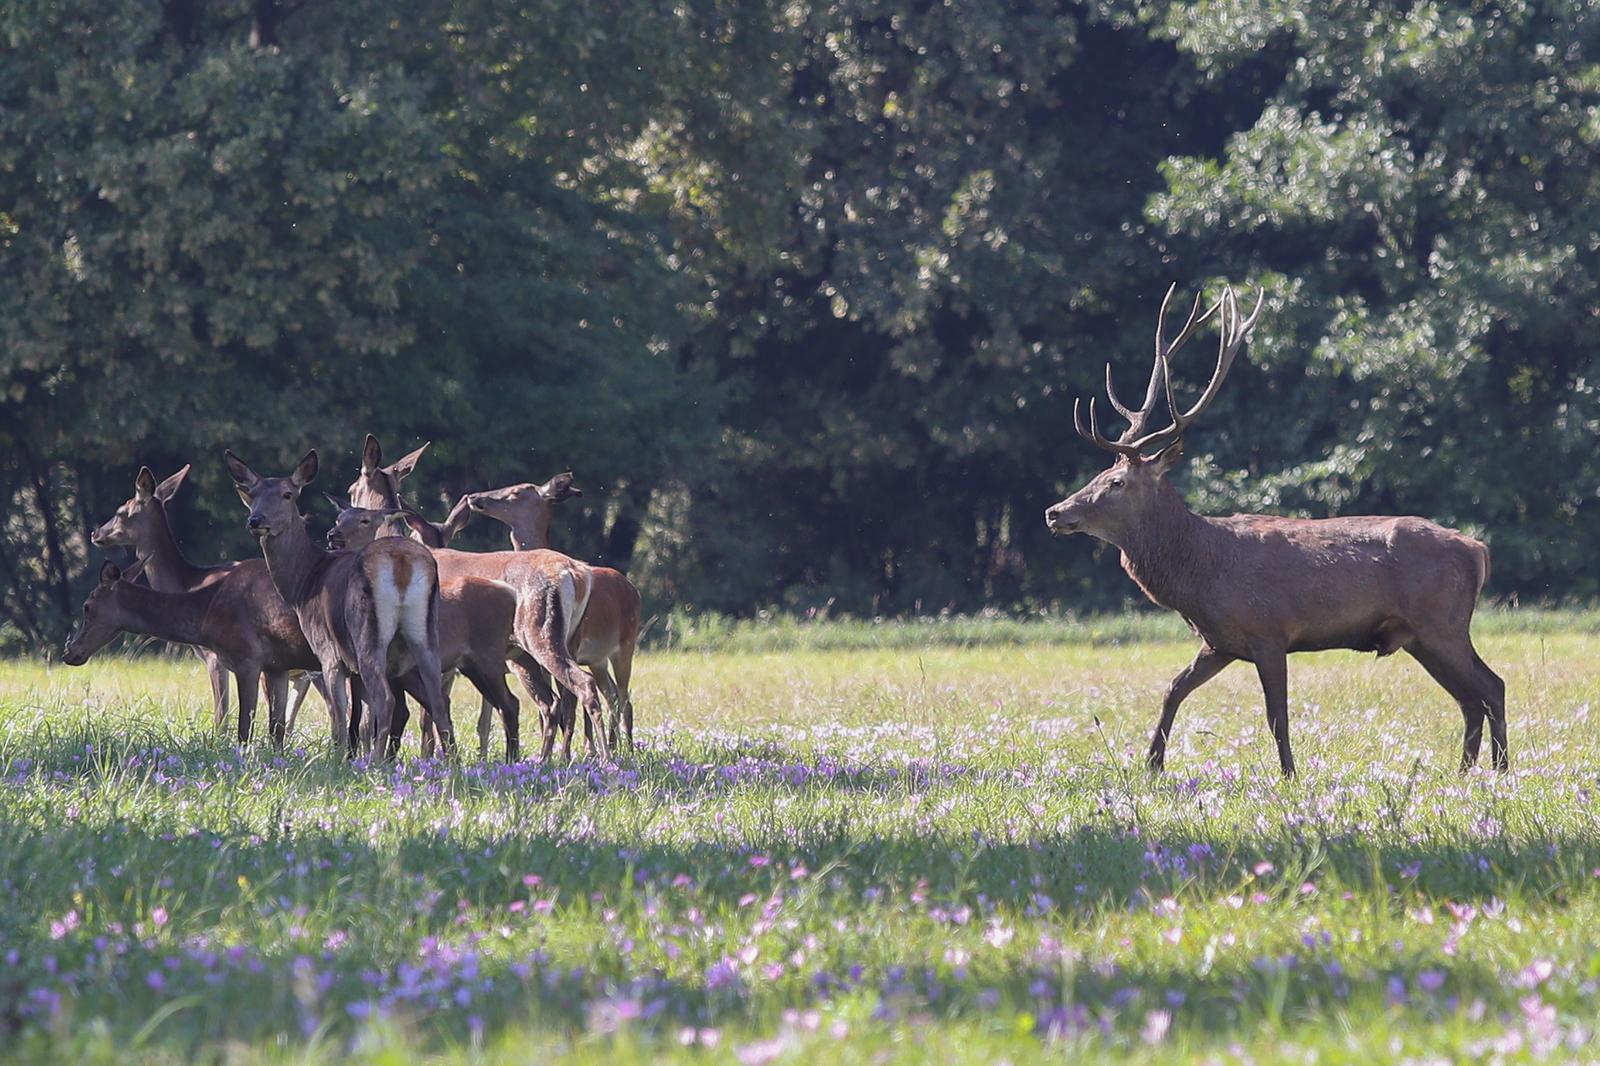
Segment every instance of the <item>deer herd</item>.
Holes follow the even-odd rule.
[[[448,698],[457,672],[482,695],[477,729],[480,758],[487,752],[496,712],[504,728],[507,760],[519,759],[519,703],[505,681],[508,668],[540,711],[542,759],[550,759],[558,731],[568,759],[580,708],[591,755],[606,759],[619,739],[634,744],[630,675],[640,630],[640,595],[625,575],[548,549],[552,506],[579,493],[570,475],[463,496],[442,523],[430,522],[403,501],[400,490],[427,445],[386,466],[377,440],[368,434],[347,500],[327,497],[339,512],[324,549],[312,540],[298,502],[319,471],[315,450],[284,477],[262,477],[230,450],[224,458],[263,558],[208,567],[191,564],[179,548],[165,514],[189,467],[158,483],[147,467],[138,471],[134,495],[91,535],[94,545],[133,547],[137,560],[126,572],[106,562],[63,659],[78,666],[124,631],[194,646],[207,666],[218,728],[228,719],[228,674],[237,682],[239,742],[249,741],[259,689],[266,689],[270,740],[281,746],[308,688],[315,684],[329,710],[336,746],[394,758],[409,718],[408,696],[422,706],[422,752],[455,752]],[[1211,404],[1262,312],[1264,292],[1244,317],[1230,288],[1208,307],[1198,297],[1183,327],[1169,341],[1165,321],[1175,286],[1157,315],[1154,364],[1140,406],[1124,405],[1106,368],[1106,399],[1129,426],[1114,441],[1102,434],[1095,400],[1072,413],[1082,439],[1116,456],[1112,465],[1044,514],[1052,534],[1085,533],[1120,548],[1122,567],[1152,602],[1180,613],[1201,640],[1195,659],[1170,682],[1146,759],[1151,770],[1161,771],[1175,715],[1186,697],[1237,659],[1255,664],[1282,773],[1296,773],[1289,737],[1286,657],[1291,653],[1339,648],[1411,655],[1459,705],[1466,722],[1460,768],[1476,765],[1487,720],[1494,768],[1508,769],[1504,683],[1471,644],[1470,620],[1490,567],[1484,544],[1422,518],[1366,516],[1311,520],[1252,514],[1205,518],[1192,512],[1166,478],[1183,454],[1185,432]],[[1216,320],[1220,350],[1208,385],[1187,411],[1176,400],[1170,361],[1201,327]],[[469,553],[447,547],[475,513],[507,525],[513,550]],[[1167,425],[1150,424],[1164,406]]]
[[[262,559],[203,568],[190,563],[177,545],[165,509],[190,469],[186,467],[159,484],[146,467],[136,476],[133,496],[90,536],[98,547],[132,546],[138,559],[126,572],[107,561],[62,658],[78,666],[124,631],[195,646],[211,676],[215,722],[221,727],[228,715],[228,674],[237,682],[239,742],[249,742],[260,688],[267,692],[269,737],[281,746],[308,687],[314,683],[329,709],[334,742],[348,754],[364,751],[394,757],[409,719],[408,696],[422,707],[423,754],[456,750],[448,699],[455,673],[465,675],[483,697],[478,726],[479,756],[486,754],[495,711],[504,725],[507,760],[519,759],[519,703],[505,682],[508,666],[540,711],[543,759],[551,756],[558,731],[568,759],[580,705],[590,751],[604,759],[619,739],[634,744],[629,678],[640,627],[640,596],[628,579],[613,569],[590,566],[546,547],[552,505],[580,494],[566,472],[541,485],[525,484],[463,497],[443,523],[431,523],[404,502],[399,484],[414,470],[423,448],[386,467],[378,440],[366,437],[360,471],[323,548],[313,540],[300,509],[300,496],[318,475],[318,456],[312,451],[285,477],[263,477],[230,451],[224,462],[248,514],[246,527],[261,545]],[[509,526],[513,551],[461,552],[446,546],[474,514],[484,514]]]

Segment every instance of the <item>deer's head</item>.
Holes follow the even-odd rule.
[[[96,587],[91,591],[82,608],[82,617],[64,649],[62,659],[68,666],[81,666],[108,644],[122,631],[123,610],[120,602],[125,588],[130,585],[142,570],[144,564],[141,558],[123,572],[115,563],[108,561],[103,564]]]
[[[372,509],[395,508],[400,505],[400,483],[413,472],[419,459],[429,444],[425,444],[390,465],[384,466],[381,446],[375,436],[369,433],[363,445],[360,472],[347,491],[350,504],[356,507]]]
[[[325,497],[337,512],[336,520],[327,535],[327,547],[332,550],[359,549],[378,537],[388,519],[401,513],[398,508],[372,508],[358,507],[325,492]]]
[[[470,494],[465,498],[471,510],[543,540],[547,535],[554,505],[570,498],[582,496],[582,491],[572,485],[574,475],[569,471],[558,474],[542,484],[524,483]]]
[[[1129,427],[1113,442],[1100,432],[1094,399],[1089,401],[1087,426],[1079,402],[1074,403],[1074,426],[1081,437],[1117,457],[1112,465],[1071,496],[1045,510],[1046,523],[1053,534],[1086,533],[1117,544],[1142,524],[1156,499],[1172,491],[1164,479],[1182,457],[1184,432],[1213,401],[1237,354],[1259,318],[1264,298],[1264,290],[1248,318],[1241,317],[1231,287],[1204,312],[1199,297],[1184,327],[1172,342],[1165,339],[1165,318],[1175,287],[1169,289],[1157,317],[1155,361],[1143,403],[1137,410],[1123,404],[1115,392],[1109,363],[1106,370],[1107,398],[1114,409],[1129,421]],[[1169,360],[1203,323],[1220,313],[1219,360],[1208,386],[1197,402],[1187,412],[1181,410],[1174,395]],[[1172,424],[1152,431],[1148,424],[1164,398]]]
[[[289,476],[265,478],[259,476],[241,459],[230,451],[225,451],[225,462],[238,494],[250,511],[246,529],[259,539],[276,536],[303,522],[297,505],[301,491],[314,480],[318,469],[317,452],[313,449],[303,457]]]
[[[133,496],[116,509],[112,517],[91,532],[91,542],[99,547],[130,546],[148,542],[166,522],[164,507],[180,488],[191,467],[187,465],[158,484],[148,467],[141,467],[135,479]]]

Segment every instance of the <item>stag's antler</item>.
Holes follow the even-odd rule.
[[[1183,329],[1170,343],[1164,340],[1166,313],[1176,287],[1170,286],[1158,315],[1154,365],[1144,401],[1138,410],[1129,409],[1115,394],[1109,363],[1106,372],[1107,397],[1114,408],[1131,423],[1115,442],[1100,434],[1093,398],[1089,404],[1089,425],[1084,425],[1077,400],[1074,406],[1074,425],[1080,436],[1102,449],[1131,458],[1140,458],[1153,443],[1165,447],[1181,438],[1185,430],[1211,404],[1236,355],[1259,318],[1264,302],[1264,290],[1259,291],[1257,303],[1250,316],[1241,320],[1232,288],[1226,288],[1221,298],[1201,314],[1202,301],[1199,295]],[[1180,412],[1174,394],[1170,371],[1170,357],[1217,311],[1222,311],[1218,366],[1200,400],[1187,412]],[[1172,422],[1168,427],[1146,433],[1150,418],[1164,393]]]

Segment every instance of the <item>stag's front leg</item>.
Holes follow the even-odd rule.
[[[1160,720],[1151,741],[1147,757],[1147,765],[1151,771],[1158,773],[1163,770],[1166,747],[1178,708],[1188,695],[1211,679],[1235,658],[1216,651],[1208,646],[1203,645],[1192,662],[1173,679],[1164,698]]]
[[[1279,649],[1268,652],[1256,653],[1255,662],[1265,698],[1267,719],[1275,741],[1283,775],[1287,778],[1295,777],[1296,770],[1290,746],[1287,699],[1287,653]]]

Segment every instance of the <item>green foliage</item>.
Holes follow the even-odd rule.
[[[1600,596],[1596,390],[1600,29],[1587,4],[1285,4],[1274,0],[881,7],[874,3],[513,6],[490,0],[391,5],[178,0],[163,5],[18,2],[6,6],[0,79],[0,640],[40,644],[59,634],[90,556],[83,534],[124,496],[136,466],[198,465],[182,507],[185,545],[202,561],[253,552],[213,457],[227,445],[271,466],[317,444],[343,479],[365,430],[395,452],[435,440],[411,493],[431,513],[467,490],[575,470],[587,496],[558,519],[556,545],[634,572],[654,605],[748,615],[757,604],[873,615],[1019,607],[1117,608],[1133,591],[1104,553],[1047,538],[1038,514],[1101,464],[1069,431],[1071,398],[1098,391],[1107,359],[1132,379],[1165,286],[1263,285],[1270,307],[1247,356],[1191,441],[1188,489],[1202,510],[1422,513],[1489,539],[1495,595],[1562,599]],[[1185,389],[1205,371],[1192,352],[1177,367]]]

